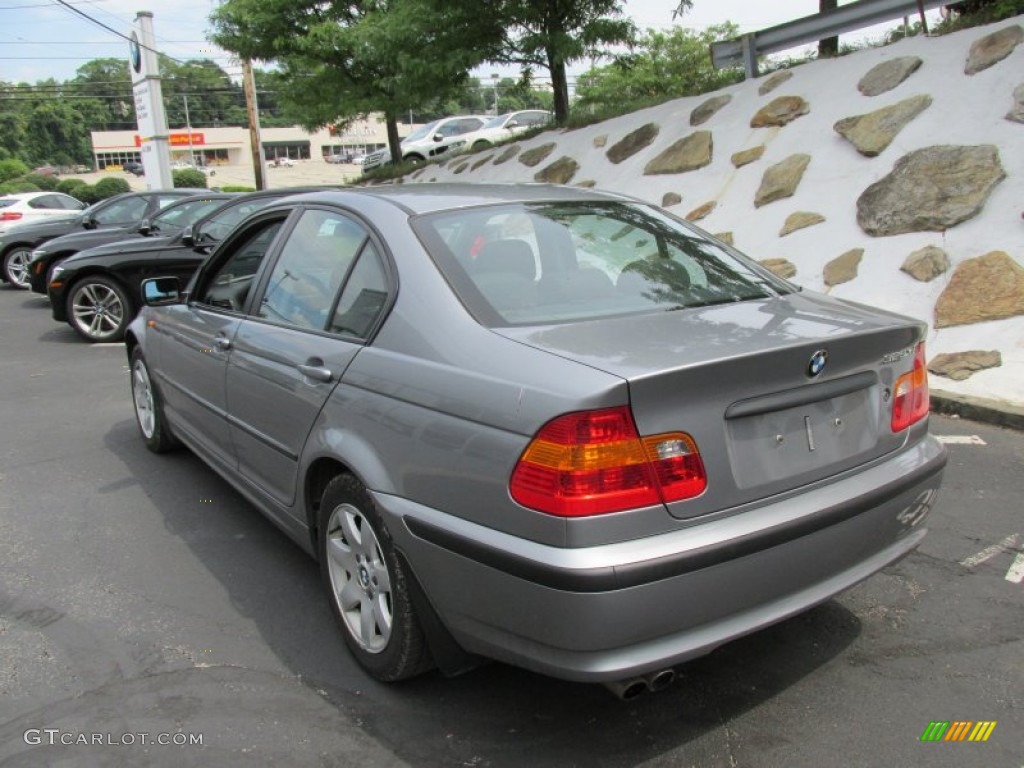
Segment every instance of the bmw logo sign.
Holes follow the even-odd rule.
[[[807,375],[811,377],[816,377],[823,371],[826,366],[828,358],[828,352],[822,349],[815,352],[811,357],[807,367]]]
[[[130,40],[130,56],[132,68],[136,73],[140,73],[142,64],[140,47],[138,38],[136,33],[132,32]]]

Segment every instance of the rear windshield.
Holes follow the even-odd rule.
[[[422,216],[412,224],[434,260],[465,305],[482,324],[490,326],[543,325],[657,311],[666,311],[758,299],[789,292],[795,289],[729,247],[653,207],[640,204],[589,202],[502,205]]]

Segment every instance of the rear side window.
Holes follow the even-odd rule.
[[[792,291],[791,286],[760,269],[744,257],[685,224],[652,207],[639,204],[590,202],[529,204],[477,208],[421,217],[413,225],[437,264],[468,309],[485,325],[534,325],[576,321],[647,312],[675,310],[762,298]]]

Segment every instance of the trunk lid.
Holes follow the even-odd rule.
[[[828,478],[897,449],[906,440],[906,431],[893,435],[890,426],[891,392],[896,379],[912,367],[914,347],[924,336],[924,325],[918,321],[804,292],[758,301],[545,327],[494,329],[511,339],[624,378],[629,382],[630,405],[642,436],[682,430],[697,442],[708,476],[708,488],[701,497],[667,505],[672,516],[688,518],[747,503]]]

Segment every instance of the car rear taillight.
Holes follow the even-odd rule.
[[[602,514],[686,499],[701,495],[707,484],[705,470],[694,440],[686,433],[668,433],[644,437],[639,436],[630,408],[622,407],[571,413],[555,418],[542,427],[521,456],[511,476],[510,491],[512,498],[523,506],[554,515],[572,517]]]
[[[925,417],[929,411],[929,393],[925,354],[925,346],[922,342],[916,347],[912,371],[899,377],[895,385],[891,421],[892,432],[899,432]]]
[[[23,213],[19,212],[11,211],[5,212],[0,212],[0,221],[15,221],[19,220],[23,217]]]

